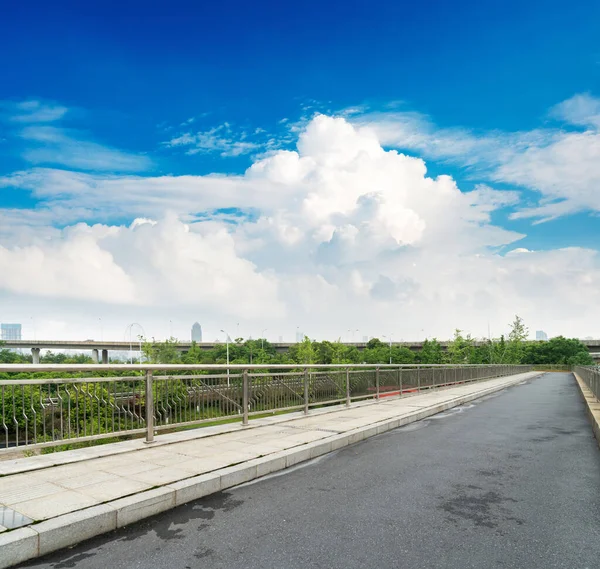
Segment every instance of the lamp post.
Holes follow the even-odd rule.
[[[229,339],[230,341],[229,335],[225,330],[221,329],[220,331],[226,335],[226,356],[227,366],[230,366],[229,365]],[[230,371],[229,367],[227,367],[227,384],[229,387],[230,383]]]
[[[358,332],[360,331],[357,329],[350,329],[346,331],[352,334],[351,338],[353,343],[354,343],[355,338],[354,335],[357,331]]]
[[[389,338],[385,335],[381,336],[384,338],[388,338],[389,340],[389,355],[390,353],[389,360],[389,364],[392,364],[392,335],[389,336]]]
[[[264,350],[264,333],[269,329],[263,329],[261,332],[261,350]]]
[[[141,330],[141,335],[138,336],[139,344],[139,362],[141,365],[142,359],[142,337],[145,337],[145,332],[142,326],[138,322],[133,322],[126,327],[125,332],[125,338],[127,335],[127,331],[129,331],[130,355],[130,363],[133,363],[132,343],[132,330],[135,325]]]

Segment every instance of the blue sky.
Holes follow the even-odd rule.
[[[248,168],[287,150],[293,151],[316,114],[342,118],[356,129],[375,133],[382,147],[426,160],[428,176],[450,175],[464,194],[485,186],[493,189],[493,207],[472,195],[482,224],[520,237],[480,241],[484,249],[503,256],[515,248],[551,252],[570,247],[596,252],[600,239],[599,206],[600,52],[600,3],[591,1],[468,2],[216,2],[169,1],[35,2],[26,0],[4,6],[0,27],[0,208],[7,252],[18,246],[40,247],[38,238],[69,247],[68,228],[80,223],[127,227],[137,218],[158,219],[167,211],[202,233],[212,223],[225,227],[244,225],[244,231],[227,229],[235,244],[236,258],[253,263],[259,277],[263,270],[277,270],[280,278],[294,271],[276,261],[285,245],[273,242],[271,251],[258,252],[254,239],[261,220],[288,216],[301,201],[270,206],[270,199],[258,197],[257,183],[243,176]],[[3,283],[6,303],[20,307],[47,293],[31,289],[24,298],[15,283]],[[236,175],[250,188],[187,190],[187,182],[207,188],[216,177],[236,183]],[[315,158],[330,134],[315,128],[304,155]],[[102,310],[84,302],[107,302],[93,292],[79,297],[82,312]],[[337,225],[341,210],[321,226],[340,234],[350,221]],[[166,180],[174,183],[157,198],[149,189]],[[400,247],[415,246],[420,238],[395,238]],[[296,311],[283,298],[282,319]],[[391,279],[399,292],[403,281],[382,271],[380,276]],[[333,287],[338,285],[327,267],[322,276]],[[74,300],[57,284],[56,298]],[[447,334],[448,324],[432,326],[437,335]],[[316,241],[306,249],[314,252],[325,243]],[[295,230],[307,232],[309,226],[291,223]],[[306,307],[294,319],[307,321]],[[318,333],[336,333],[320,323]],[[249,330],[257,316],[246,315]],[[136,190],[114,190],[136,183]],[[371,291],[382,290],[372,282]]]

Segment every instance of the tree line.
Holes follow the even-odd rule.
[[[318,341],[305,337],[303,341],[291,346],[286,353],[277,352],[272,344],[265,339],[248,339],[238,338],[229,343],[229,363],[234,364],[355,364],[359,363],[376,364],[536,364],[593,365],[594,361],[585,345],[577,339],[560,336],[546,341],[527,341],[528,330],[521,318],[517,315],[509,327],[509,333],[498,338],[477,340],[457,328],[445,351],[437,339],[425,339],[421,351],[412,351],[406,347],[388,344],[376,338],[371,339],[363,351],[339,341]],[[227,360],[227,344],[219,344],[210,349],[205,349],[194,343],[186,353],[179,351],[177,339],[171,338],[165,341],[142,339],[142,362],[182,364],[225,364]],[[83,354],[70,355],[48,352],[40,358],[41,363],[92,363],[91,357]],[[5,349],[0,349],[0,363],[22,363],[31,361],[31,357]]]

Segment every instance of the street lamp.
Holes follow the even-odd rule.
[[[350,329],[346,331],[352,334],[352,341],[354,344],[354,336],[355,332],[359,332],[359,330],[357,329]]]
[[[269,329],[263,329],[261,332],[261,350],[264,350],[264,333]]]
[[[103,341],[103,335],[102,318],[100,317],[97,319],[99,320],[100,330],[100,340]]]
[[[226,335],[226,354],[227,366],[230,366],[229,365],[229,342],[230,340],[229,335],[225,330],[221,329],[220,331]],[[227,384],[229,387],[230,383],[230,371],[229,367],[227,367]]]
[[[385,335],[381,336],[384,338],[388,338],[389,340],[389,348],[390,352],[389,363],[392,364],[392,335],[389,336],[389,338]]]
[[[141,330],[141,335],[138,336],[139,342],[139,363],[142,364],[142,338],[145,337],[145,332],[142,326],[138,322],[133,322],[126,327],[125,332],[125,338],[127,335],[127,331],[129,331],[130,355],[130,363],[133,363],[132,344],[132,330],[135,325]]]

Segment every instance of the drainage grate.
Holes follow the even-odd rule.
[[[0,526],[3,526],[8,529],[13,529],[17,528],[33,523],[33,520],[14,510],[5,506],[0,506]]]

